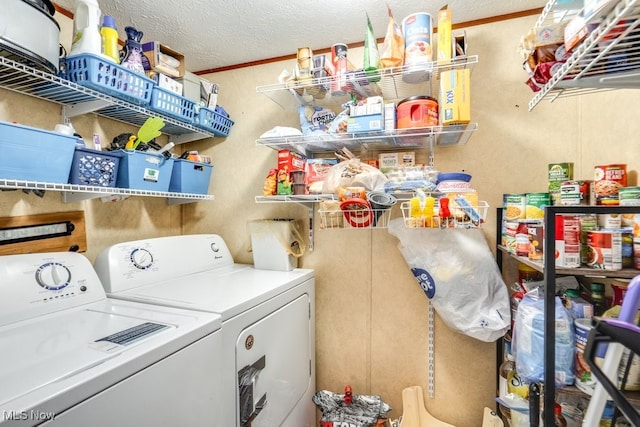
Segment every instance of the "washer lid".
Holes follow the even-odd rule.
[[[80,308],[67,310],[8,325],[0,328],[0,347],[2,351],[2,363],[0,367],[0,410],[14,413],[36,407],[50,400],[46,407],[55,407],[57,413],[150,365],[206,335],[217,331],[221,324],[219,316],[163,307],[154,307],[132,302],[107,299]]]
[[[250,265],[240,264],[235,264],[228,267],[215,269],[207,272],[201,272],[175,279],[121,292],[110,294],[112,297],[183,308],[206,311],[221,314],[222,322],[245,311],[314,277],[314,271],[309,269],[296,269],[288,271],[259,270]]]

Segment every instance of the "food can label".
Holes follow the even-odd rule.
[[[511,221],[521,219],[525,219],[526,213],[525,209],[526,205],[526,194],[503,194],[503,204],[505,208],[505,220]]]
[[[619,189],[619,202],[620,206],[640,206],[640,187],[625,187]]]
[[[430,14],[421,12],[408,15],[402,22],[402,27],[405,40],[405,54],[404,65],[412,65],[428,63],[432,61],[433,55],[432,42],[431,44],[433,30],[432,23],[432,18]]]
[[[622,233],[615,231],[591,231],[587,233],[588,253],[587,264],[592,268],[608,270],[618,270],[622,269]]]
[[[525,198],[526,202],[525,215],[526,219],[542,219],[544,216],[544,211],[545,207],[551,205],[550,197],[550,193],[527,193]]]
[[[593,191],[596,205],[619,205],[619,190],[627,185],[626,164],[613,164],[607,165],[596,166],[594,172],[594,186]]]

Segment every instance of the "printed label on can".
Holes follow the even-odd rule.
[[[611,165],[603,165],[595,167],[594,176],[594,186],[593,190],[596,205],[619,205],[619,190],[623,187],[627,187],[627,181],[626,164],[613,164]]]
[[[432,18],[430,14],[426,13],[415,13],[406,17],[402,22],[402,27],[405,40],[405,54],[404,65],[411,65],[422,64],[431,62],[433,57],[432,42],[431,44],[433,30],[432,23]]]
[[[619,202],[620,206],[640,206],[640,187],[625,187],[619,189]]]
[[[588,266],[592,268],[608,270],[618,270],[622,269],[622,236],[620,232],[610,231],[591,231],[587,233],[587,241],[588,245],[587,262]]]
[[[528,219],[542,219],[544,216],[544,208],[551,204],[550,197],[549,193],[526,193],[526,210],[525,217]]]
[[[526,194],[503,194],[503,204],[505,208],[505,219],[510,221],[520,219],[525,219],[526,211],[525,212],[526,202]]]

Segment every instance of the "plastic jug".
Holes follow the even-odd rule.
[[[107,15],[103,15],[103,23],[100,31],[101,35],[102,54],[119,64],[120,63],[118,43],[118,33],[116,27],[114,17]]]
[[[100,32],[100,20],[101,12],[98,4],[96,0],[76,0],[76,7],[74,15],[74,35],[70,53],[70,56],[80,54],[88,53],[90,54],[101,55],[102,51],[102,38]]]

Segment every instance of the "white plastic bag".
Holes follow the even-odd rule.
[[[357,158],[351,158],[351,159],[343,161],[331,167],[328,172],[325,180],[323,184],[323,193],[336,193],[339,187],[351,187],[358,186],[363,187],[368,191],[384,191],[384,185],[388,182],[388,178],[378,169],[372,166],[362,162]]]
[[[510,307],[508,291],[481,229],[407,229],[402,218],[391,220],[388,229],[391,234],[399,238],[400,242],[398,246],[412,272],[436,311],[449,327],[459,332],[485,342],[492,342],[503,336],[510,328]]]

